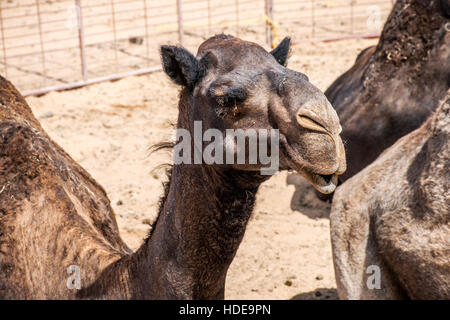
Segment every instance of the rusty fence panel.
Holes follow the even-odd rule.
[[[169,0],[162,1],[150,0],[66,0],[51,1],[35,0],[0,0],[0,74],[8,78],[26,95],[39,95],[50,91],[74,88],[103,81],[119,79],[123,77],[148,73],[160,70],[159,46],[163,44],[183,45],[194,53],[199,44],[213,34],[222,33],[232,34],[271,47],[277,44],[284,35],[292,36],[294,42],[331,40],[378,35],[393,4],[392,0]]]
[[[386,19],[393,5],[393,0],[382,1],[378,0],[273,0],[274,19],[279,22],[279,34],[290,34],[295,41],[323,41],[365,37],[371,37],[378,36]]]

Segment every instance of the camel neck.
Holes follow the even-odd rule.
[[[254,205],[256,193],[260,184],[267,178],[256,173],[240,172],[233,170],[224,170],[204,165],[176,165],[173,169],[167,196],[162,206],[161,212],[151,237],[147,242],[146,251],[151,270],[152,297],[163,298],[183,298],[206,299],[223,298],[226,273],[242,239]]]
[[[224,299],[225,276],[244,235],[247,223],[253,210],[257,191],[261,183],[269,178],[258,171],[238,171],[226,166],[211,166],[203,164],[180,164],[174,165],[162,202],[157,220],[150,235],[142,246],[133,254],[124,256],[119,260],[109,266],[92,286],[80,292],[79,297],[122,298],[135,299]],[[177,127],[193,129],[189,124],[193,122],[187,118],[188,110],[193,106],[185,89],[180,98],[180,116]]]

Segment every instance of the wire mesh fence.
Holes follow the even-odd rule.
[[[82,86],[87,84],[160,70],[159,48],[160,44],[175,44],[182,45],[194,52],[200,43],[212,35],[219,33],[227,33],[271,47],[286,35],[292,36],[294,42],[327,40],[378,35],[392,6],[392,0],[168,0],[164,1],[144,0],[0,0],[0,73],[15,83],[25,95],[37,94]]]

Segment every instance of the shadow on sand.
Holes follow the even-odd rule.
[[[336,288],[319,288],[313,291],[299,294],[291,298],[290,300],[339,300]]]
[[[290,206],[293,211],[298,211],[303,214],[313,219],[328,218],[330,213],[331,203],[327,201],[323,201],[319,199],[315,190],[309,182],[299,174],[295,173],[290,173],[287,177],[287,181],[286,181],[288,185],[294,185],[296,189],[291,200]]]

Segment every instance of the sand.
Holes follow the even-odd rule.
[[[170,162],[170,154],[162,152],[149,155],[148,148],[153,144],[171,138],[174,133],[174,124],[177,118],[177,98],[179,88],[172,84],[162,72],[127,78],[119,81],[102,83],[66,92],[53,92],[41,97],[28,97],[27,100],[49,135],[92,175],[106,190],[116,214],[122,237],[131,248],[137,249],[150,228],[149,224],[155,219],[157,204],[162,192],[162,182],[166,179],[162,165]],[[229,270],[226,283],[226,299],[337,299],[331,252],[328,215],[329,205],[318,200],[310,186],[297,173],[279,172],[261,186],[258,194],[256,208],[250,221],[243,241]],[[359,51],[376,43],[377,39],[367,40],[348,40],[324,43],[298,43],[293,47],[289,65],[292,69],[308,74],[311,82],[323,90],[338,76],[352,65]]]

